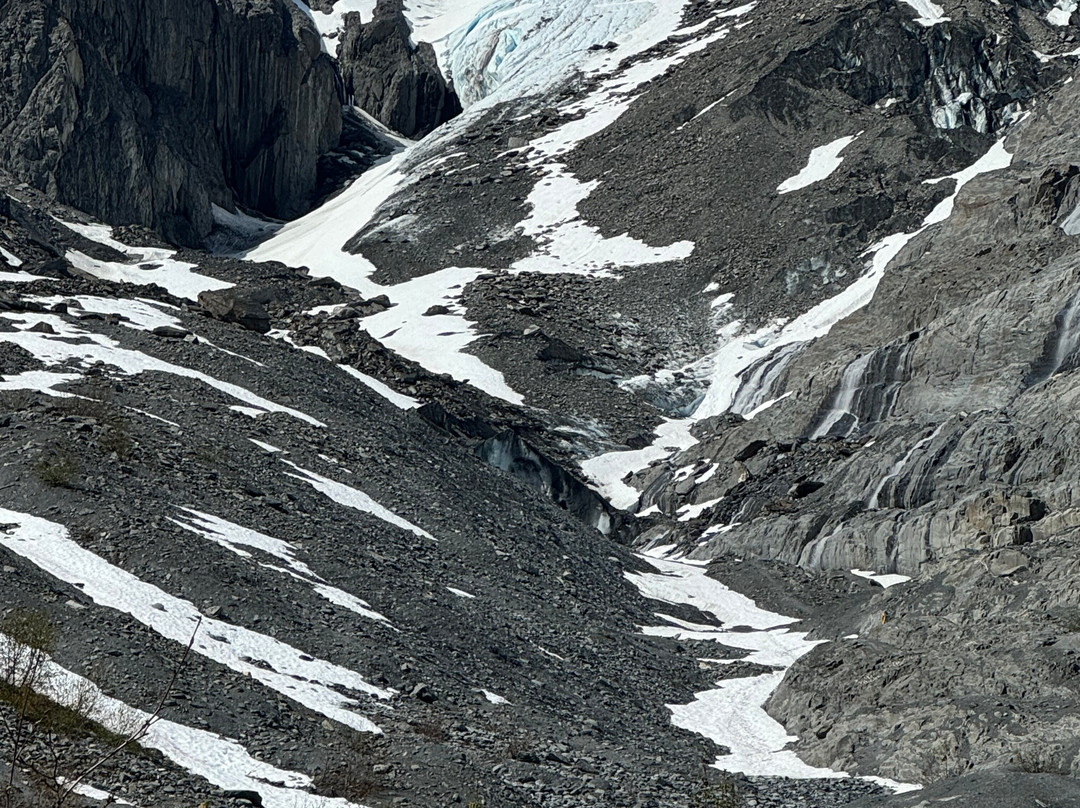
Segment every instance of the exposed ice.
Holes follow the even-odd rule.
[[[453,587],[446,586],[447,590],[456,596],[465,599],[474,599],[476,596],[466,591]]]
[[[509,701],[503,697],[490,691],[481,689],[481,691],[485,697],[486,700],[491,703],[497,705],[510,705]]]
[[[97,604],[128,614],[166,638],[186,645],[199,619],[203,624],[193,647],[194,652],[250,677],[286,697],[360,732],[382,732],[371,720],[355,712],[360,703],[335,691],[335,685],[381,699],[389,699],[394,691],[376,687],[351,670],[309,655],[268,635],[202,615],[192,603],[169,594],[87,550],[71,539],[66,527],[37,517],[0,508],[0,545],[66,583],[78,586],[83,593]]]
[[[778,193],[782,195],[807,187],[828,177],[840,166],[844,158],[838,155],[857,138],[861,132],[855,135],[842,137],[822,146],[812,149],[806,166],[796,175],[782,182],[777,188]]]
[[[298,474],[287,473],[288,476],[301,480],[341,505],[370,514],[390,524],[424,538],[435,540],[433,536],[425,530],[399,516],[378,503],[364,492],[304,469],[289,461],[282,461],[296,470]]]

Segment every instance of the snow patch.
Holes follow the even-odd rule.
[[[877,573],[871,571],[856,569],[852,569],[851,573],[855,575],[869,580],[876,583],[885,588],[904,583],[912,580],[910,576],[897,574]]]
[[[60,224],[89,239],[110,247],[128,256],[129,262],[112,262],[95,259],[77,250],[68,250],[64,257],[76,268],[97,278],[112,282],[125,282],[141,285],[158,284],[174,296],[196,300],[200,292],[228,288],[233,284],[193,272],[198,265],[174,259],[176,250],[157,248],[130,247],[112,238],[112,228],[105,225],[85,225],[56,219]]]
[[[827,178],[840,166],[844,158],[838,155],[859,136],[861,132],[853,136],[842,137],[822,146],[812,149],[806,166],[796,175],[782,182],[777,188],[778,193],[782,195],[804,188]]]
[[[287,476],[303,481],[339,504],[360,511],[370,514],[385,522],[424,538],[435,540],[433,536],[425,530],[404,519],[378,503],[362,491],[324,477],[288,461],[282,461],[296,470],[298,474],[287,473]]]
[[[53,314],[22,312],[3,312],[0,316],[14,324],[19,330],[12,332],[0,332],[0,342],[19,345],[47,365],[62,365],[73,361],[88,366],[98,362],[118,368],[121,372],[131,375],[147,372],[162,372],[199,381],[259,411],[283,413],[318,427],[326,426],[323,423],[297,410],[269,401],[237,385],[222,381],[203,373],[153,357],[139,351],[121,348],[117,342],[106,336],[82,329]],[[52,326],[53,334],[28,330],[34,326],[43,323]]]
[[[235,524],[215,516],[184,507],[179,509],[188,515],[181,519],[170,517],[170,521],[184,529],[208,539],[244,558],[252,557],[245,547],[252,548],[285,562],[293,577],[307,584],[321,597],[369,619],[389,623],[388,619],[372,609],[368,603],[348,593],[329,585],[306,565],[295,557],[296,547],[290,543]]]
[[[0,255],[9,266],[15,268],[22,266],[23,261],[15,255],[3,247],[0,247]]]
[[[306,790],[312,786],[312,779],[306,774],[279,769],[265,762],[251,757],[239,742],[204,730],[195,729],[166,719],[159,719],[152,724],[139,744],[157,750],[182,768],[225,790],[250,790],[260,794],[265,808],[296,808],[300,805],[310,808],[362,808],[343,799],[318,796]],[[105,694],[90,680],[71,672],[50,660],[47,664],[44,693],[58,703],[71,704],[71,695],[90,692],[94,706],[91,718],[112,731],[122,733],[142,724],[149,718],[149,714]]]
[[[337,686],[382,699],[389,699],[395,691],[374,687],[355,672],[304,653],[272,637],[232,624],[205,617],[192,603],[169,594],[87,550],[71,539],[65,526],[0,507],[0,544],[60,580],[76,586],[96,604],[126,613],[167,639],[186,645],[199,620],[203,626],[194,643],[193,651],[255,680],[278,693],[357,731],[381,733],[380,729],[367,718],[353,711],[360,703],[333,690]]]
[[[904,3],[916,11],[919,16],[914,21],[925,27],[931,27],[935,25],[949,21],[950,18],[944,16],[944,9],[930,0],[900,0]],[[1059,0],[1059,2],[1068,2],[1068,0]]]
[[[657,615],[669,624],[643,628],[645,634],[716,642],[752,652],[743,659],[749,662],[782,669],[757,676],[722,680],[713,689],[697,693],[689,704],[668,704],[673,724],[706,737],[731,751],[717,758],[713,766],[724,771],[741,772],[749,776],[778,776],[798,778],[847,778],[847,773],[807,765],[786,747],[796,739],[765,712],[764,705],[782,679],[786,668],[821,642],[807,640],[806,635],[783,627],[798,621],[760,608],[753,601],[707,576],[702,567],[684,560],[661,559],[652,554],[639,556],[657,569],[658,573],[625,573],[645,598],[676,604],[689,604],[717,619],[719,627],[698,625],[666,615]],[[892,782],[875,777],[875,781],[889,786]],[[723,665],[734,660],[709,660]]]

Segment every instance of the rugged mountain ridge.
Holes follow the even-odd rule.
[[[431,43],[413,43],[410,25],[404,13],[404,0],[377,0],[371,21],[364,23],[358,12],[347,12],[336,54],[343,77],[347,96],[358,106],[395,131],[409,138],[421,137],[461,113],[461,105],[456,93],[440,71]]]

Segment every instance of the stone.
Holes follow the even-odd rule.
[[[991,556],[989,569],[991,573],[999,577],[1006,577],[1028,568],[1029,562],[1027,556],[1016,550],[1004,549],[996,552]]]
[[[264,290],[243,290],[235,288],[205,291],[198,295],[198,303],[216,319],[236,323],[250,330],[265,334],[270,331],[271,323],[265,304],[271,295]]]

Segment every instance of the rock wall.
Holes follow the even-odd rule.
[[[288,0],[196,0],[180,5],[163,0],[35,0],[0,5],[0,64],[7,77],[0,92],[0,166],[61,202],[82,208],[110,222],[149,225],[176,242],[195,244],[211,230],[211,203],[231,209],[235,201],[271,216],[288,217],[305,212],[315,189],[318,156],[336,145],[342,123],[335,70],[308,18]]]
[[[404,15],[402,0],[379,0],[372,22],[363,24],[358,13],[347,13],[338,55],[347,93],[356,104],[387,126],[407,137],[423,136],[461,112],[461,104],[456,94],[440,73],[433,47],[427,43],[412,43],[410,24]]]

